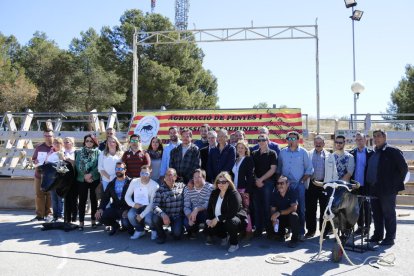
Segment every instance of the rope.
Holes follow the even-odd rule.
[[[277,254],[273,256],[271,256],[265,259],[266,262],[272,264],[286,264],[290,262],[290,260],[288,256],[281,254]]]

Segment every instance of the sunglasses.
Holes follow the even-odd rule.
[[[136,139],[131,139],[130,142],[133,143],[137,143],[141,141],[137,139]]]
[[[142,177],[146,177],[150,176],[150,173],[148,172],[140,172],[140,176]]]
[[[277,182],[277,185],[284,185],[286,183],[284,182]]]
[[[66,144],[72,143],[69,141],[64,141],[65,145]]]
[[[335,144],[344,144],[344,142],[336,141],[335,140]]]
[[[256,141],[261,142],[266,142],[268,140],[266,139],[259,139]]]
[[[294,141],[299,140],[295,137],[287,137],[286,139],[289,141]]]
[[[115,171],[123,171],[126,169],[124,168],[119,167],[115,168]]]
[[[48,137],[49,138],[54,136],[52,135],[44,135],[44,137]]]
[[[93,140],[85,140],[85,143],[93,143]]]
[[[217,184],[226,184],[229,182],[227,180],[219,181],[221,180],[217,181]]]

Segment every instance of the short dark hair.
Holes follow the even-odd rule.
[[[122,166],[126,167],[126,163],[125,163],[121,161],[117,162],[116,161],[116,166],[124,165]]]
[[[137,140],[141,140],[140,136],[137,134],[133,134],[131,135],[129,140],[130,140],[135,137],[139,139]]]
[[[296,131],[291,131],[287,133],[286,137],[289,137],[291,135],[297,136],[296,137],[298,140],[300,137],[299,133]]]
[[[202,169],[197,169],[193,172],[193,176],[195,173],[198,173],[202,176],[205,181],[206,177],[206,171]]]
[[[386,137],[386,133],[384,129],[376,129],[373,131],[373,135],[376,133],[381,133],[382,135],[382,136]]]
[[[345,140],[346,139],[345,136],[341,135],[339,135],[335,137],[335,139],[339,139],[337,138]]]

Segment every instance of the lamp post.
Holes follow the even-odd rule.
[[[353,52],[353,83],[351,86],[351,90],[354,94],[354,114],[353,119],[354,123],[352,124],[352,128],[355,129],[357,128],[356,116],[357,112],[357,101],[359,98],[359,94],[363,92],[365,89],[364,85],[360,82],[356,82],[355,49],[355,40],[354,21],[360,21],[364,12],[360,10],[356,10],[354,9],[357,4],[358,3],[354,0],[344,0],[346,8],[352,8],[352,14],[350,17],[352,21],[352,42],[353,48],[352,46]]]

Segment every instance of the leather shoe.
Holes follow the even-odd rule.
[[[394,240],[392,239],[386,239],[382,240],[379,244],[382,246],[390,246],[394,245]]]
[[[381,238],[376,236],[372,236],[368,241],[369,242],[378,243],[384,239]]]
[[[311,238],[315,236],[315,232],[309,232],[309,231],[305,234],[305,238]]]
[[[109,232],[108,234],[109,236],[113,236],[117,231],[120,227],[119,224],[115,224]]]

